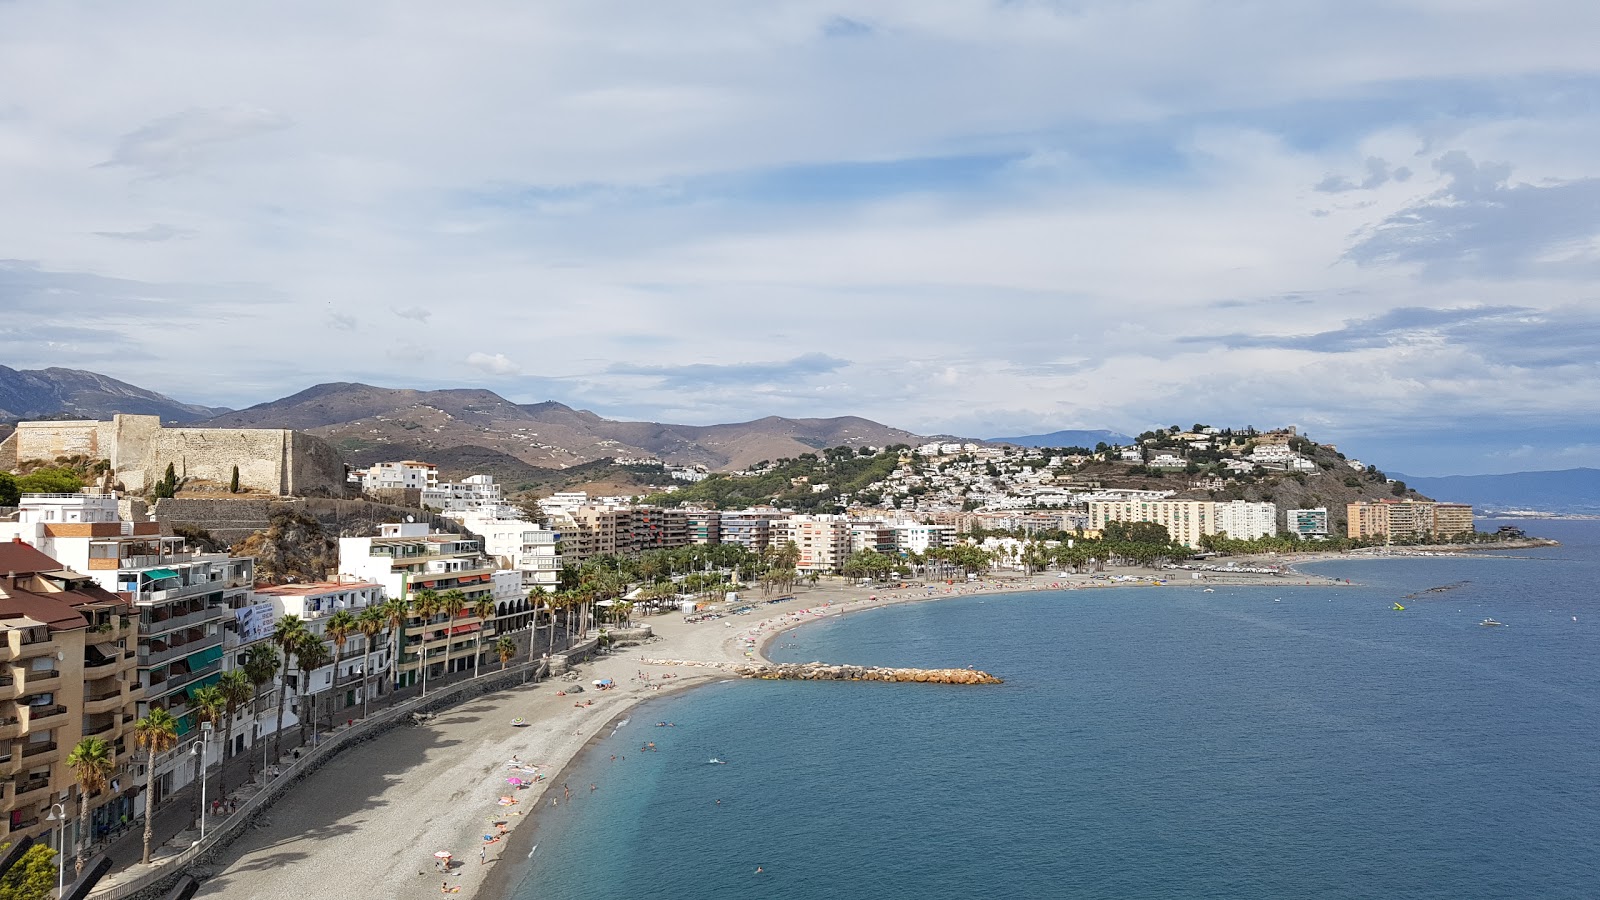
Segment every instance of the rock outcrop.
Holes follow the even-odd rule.
[[[769,680],[807,680],[904,682],[943,684],[1002,684],[1002,679],[980,670],[970,669],[925,669],[835,665],[813,662],[800,664],[739,664],[731,667],[732,672],[742,677]]]

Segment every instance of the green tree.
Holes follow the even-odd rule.
[[[283,654],[283,664],[280,673],[280,687],[277,711],[277,723],[273,738],[273,759],[281,759],[281,739],[283,728],[283,720],[288,697],[287,678],[291,663],[301,644],[301,635],[307,633],[303,622],[297,615],[289,614],[277,621],[271,640]]]
[[[145,717],[138,720],[134,726],[136,746],[148,753],[146,769],[147,773],[145,825],[143,836],[142,864],[149,865],[156,806],[154,787],[157,756],[171,749],[177,742],[177,720],[164,709],[155,706]]]
[[[406,624],[411,614],[410,605],[403,598],[391,598],[384,603],[381,608],[386,626],[390,629],[393,648],[390,661],[391,686],[398,686],[400,657]]]
[[[296,645],[296,661],[301,674],[301,700],[299,716],[302,746],[307,743],[306,730],[308,722],[315,731],[315,710],[311,705],[311,676],[313,672],[334,662],[335,657],[320,637],[307,630],[302,632]]]
[[[355,615],[346,610],[338,610],[331,615],[325,627],[325,634],[334,643],[335,651],[334,656],[336,661],[344,656],[344,649],[350,638],[358,631],[358,621]],[[334,687],[337,688],[337,667],[334,674]]]
[[[497,655],[501,663],[503,673],[509,661],[515,656],[516,648],[515,642],[511,636],[507,635],[503,635],[497,641],[494,648]]]
[[[72,769],[79,785],[79,839],[75,857],[75,871],[81,873],[84,865],[84,847],[91,832],[88,819],[88,802],[90,797],[105,789],[111,774],[116,768],[115,749],[101,738],[90,736],[80,740],[66,759],[67,766]]]
[[[422,589],[413,593],[412,609],[422,620],[424,627],[421,637],[420,659],[421,679],[421,695],[426,695],[429,664],[428,655],[428,638],[433,619],[441,610],[441,599],[439,593],[431,589]]]
[[[254,693],[252,701],[254,718],[259,719],[261,714],[260,703],[263,687],[272,683],[277,676],[282,661],[276,647],[266,642],[258,642],[250,646],[245,655],[243,670],[251,682]],[[260,738],[264,741],[264,728]]]
[[[477,677],[479,673],[479,666],[482,654],[482,641],[484,633],[494,620],[496,610],[494,601],[487,596],[482,596],[471,604],[471,610],[473,615],[481,621],[477,633],[476,649],[474,654],[473,677]]]
[[[191,694],[191,702],[194,708],[197,721],[211,725],[214,734],[226,713],[227,703],[220,689],[214,684],[195,688]],[[208,765],[204,746],[197,762],[198,773],[201,780],[206,779]],[[206,811],[201,810],[202,817]],[[198,819],[195,826],[199,827]]]
[[[0,506],[18,506],[20,499],[20,493],[15,476],[8,472],[0,472]]]
[[[229,489],[229,493],[237,494],[240,489],[240,475],[238,465],[233,465],[231,475]]]
[[[244,668],[235,668],[223,673],[216,686],[224,702],[224,760],[233,756],[233,726],[239,709],[253,698],[255,687],[250,676]],[[218,794],[226,797],[225,776],[225,769],[219,766],[218,787]]]
[[[52,467],[39,469],[15,479],[15,485],[19,494],[32,493],[76,493],[82,489],[83,483],[77,473],[70,469],[62,467]]]
[[[152,490],[152,498],[157,499],[165,499],[175,497],[178,481],[173,463],[169,463],[163,476],[155,485]]]
[[[377,638],[385,630],[387,623],[387,614],[382,606],[369,606],[358,616],[357,629],[364,639],[364,650],[362,670],[363,676],[362,688],[363,704],[363,718],[368,717],[371,688],[370,657]]]
[[[0,897],[4,900],[46,900],[55,896],[58,875],[57,852],[46,845],[39,843],[30,847],[13,867],[0,877]],[[0,844],[0,855],[10,849],[10,843]]]

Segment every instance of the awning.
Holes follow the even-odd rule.
[[[480,630],[482,624],[471,624],[452,627],[448,632],[451,636]]]
[[[178,577],[178,573],[169,569],[153,569],[142,573],[145,578],[152,581]]]
[[[93,645],[93,648],[105,658],[112,660],[117,659],[121,651],[115,643],[108,642]]]

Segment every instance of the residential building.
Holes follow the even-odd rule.
[[[437,466],[422,461],[408,460],[407,461],[376,463],[363,474],[362,485],[365,490],[401,490],[408,489],[425,490],[438,487],[438,473]]]
[[[142,808],[131,736],[142,691],[136,677],[136,625],[127,601],[15,537],[0,548],[0,672],[0,762],[5,776],[0,782],[0,811],[5,817],[3,842],[13,843],[28,836],[56,846],[58,832],[47,819],[52,803],[61,802],[68,812],[64,846],[74,847],[82,827],[91,835]],[[89,798],[89,823],[79,822],[76,776],[65,760],[80,739],[97,736],[112,748],[115,760],[108,788]]]
[[[1347,535],[1351,538],[1368,538],[1372,537],[1407,538],[1444,537],[1474,530],[1472,509],[1470,505],[1405,499],[1401,500],[1359,501],[1347,505]]]
[[[129,615],[137,619],[136,682],[143,694],[136,699],[135,717],[141,717],[153,708],[163,708],[175,718],[181,741],[199,727],[191,702],[193,690],[216,682],[223,668],[225,632],[237,622],[235,610],[250,606],[254,575],[253,558],[194,552],[181,537],[162,536],[156,523],[103,520],[107,495],[74,495],[23,495],[16,523],[0,523],[0,535],[27,542],[72,570],[80,571],[131,606]],[[186,754],[171,753],[157,759],[156,781],[162,794],[185,787],[193,779],[195,770]],[[207,759],[220,758],[222,747],[214,742],[207,747]]]
[[[708,545],[721,543],[721,513],[715,510],[697,509],[684,509],[688,544]]]
[[[436,510],[447,517],[456,518],[465,513],[476,513],[513,518],[517,513],[504,501],[501,488],[490,475],[473,475],[456,482],[439,482],[421,489],[420,502],[423,507]]]
[[[1172,540],[1190,547],[1198,547],[1202,536],[1216,533],[1214,502],[1201,500],[1139,499],[1115,501],[1092,501],[1088,503],[1090,529],[1101,533],[1109,522],[1154,522],[1165,526]]]
[[[475,601],[483,598],[497,602],[497,615],[525,612],[526,600],[512,599],[513,590],[520,595],[520,572],[502,572],[494,560],[484,554],[479,540],[450,534],[434,534],[422,523],[382,524],[378,537],[349,537],[340,539],[340,575],[381,584],[386,596],[402,598],[414,606],[421,591],[433,591],[436,595],[459,590],[463,600],[463,612],[456,616],[440,613],[426,617],[414,615],[408,618],[399,660],[394,668],[396,686],[407,686],[452,672],[471,670],[477,645],[476,635],[490,625],[471,612]],[[426,652],[427,672],[423,672],[422,657]]]
[[[851,538],[848,518],[838,515],[793,515],[786,518],[773,521],[771,528],[771,541],[773,546],[780,547],[792,542],[800,551],[796,568],[803,572],[831,573],[839,571],[850,552]]]
[[[386,598],[383,586],[374,581],[341,580],[330,582],[304,583],[257,588],[255,592],[257,601],[272,604],[274,619],[294,614],[302,621],[307,631],[323,641],[333,662],[309,673],[299,669],[286,673],[286,683],[291,692],[289,710],[296,725],[302,717],[301,697],[309,697],[316,721],[324,717],[339,719],[344,711],[361,707],[368,684],[372,684],[373,698],[384,694],[383,678],[371,683],[365,676],[363,661],[369,661],[371,673],[386,671],[392,646],[387,631],[377,637],[369,648],[365,636],[358,632],[348,635],[342,651],[327,632],[328,621],[335,612],[344,611],[356,617],[369,608],[382,605]],[[243,749],[245,735],[235,737],[236,750]]]
[[[1242,500],[1214,503],[1213,520],[1215,531],[1219,533],[1224,532],[1231,538],[1249,540],[1275,535],[1277,531],[1277,507],[1272,502],[1250,502]]]
[[[956,532],[955,526],[901,522],[893,525],[896,551],[902,554],[925,554],[930,550],[949,546],[955,542]]]
[[[1330,535],[1328,509],[1324,508],[1306,508],[1286,510],[1286,525],[1289,532],[1297,535],[1303,539],[1312,538],[1324,538]]]
[[[720,542],[726,544],[737,544],[754,553],[759,553],[770,545],[771,522],[783,515],[776,511],[745,510],[738,512],[722,512],[719,518]]]
[[[563,536],[568,533],[515,517],[505,518],[483,513],[467,513],[456,516],[469,531],[482,537],[484,551],[499,562],[500,568],[519,571],[522,594],[536,587],[552,591],[558,586],[563,559]]]
[[[876,520],[850,521],[849,527],[852,553],[868,550],[884,554],[892,554],[896,552],[895,528],[888,523]]]

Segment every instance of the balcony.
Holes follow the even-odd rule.
[[[141,654],[140,665],[146,667],[156,666],[214,647],[222,646],[223,637],[221,633],[194,639],[181,644],[170,645],[167,649]]]
[[[98,725],[86,724],[83,731],[83,737],[95,736],[104,740],[109,740],[117,727],[118,723],[117,717],[113,715],[106,721]]]
[[[123,707],[129,699],[129,694],[119,687],[117,690],[104,692],[86,697],[84,703],[84,713],[90,715],[115,712]],[[2,738],[4,732],[0,732]]]
[[[67,718],[67,708],[61,705],[47,706],[27,707],[26,728],[31,732],[40,732],[66,724]]]
[[[19,690],[34,693],[54,692],[60,690],[63,682],[60,671],[55,669],[49,670],[27,670],[24,675]]]
[[[147,695],[150,699],[154,699],[172,694],[178,690],[221,670],[221,661],[217,660],[186,674],[171,675],[160,683],[151,685],[147,690]]]
[[[55,641],[45,640],[24,643],[15,653],[15,659],[19,660],[47,655],[55,652],[59,649]]]
[[[21,691],[14,677],[9,674],[0,675],[0,700],[7,700],[14,699],[20,695]]]
[[[50,793],[50,782],[48,778],[26,780],[14,780],[10,782],[14,809],[35,802],[45,799]],[[38,822],[36,818],[33,822],[20,823],[14,830],[18,830],[30,827]]]
[[[119,652],[117,658],[106,660],[97,664],[91,663],[86,659],[83,670],[83,679],[89,681],[113,675],[118,671],[122,663],[123,654]]]
[[[12,715],[0,719],[0,741],[9,741],[20,737],[22,733],[22,724],[19,716]]]

